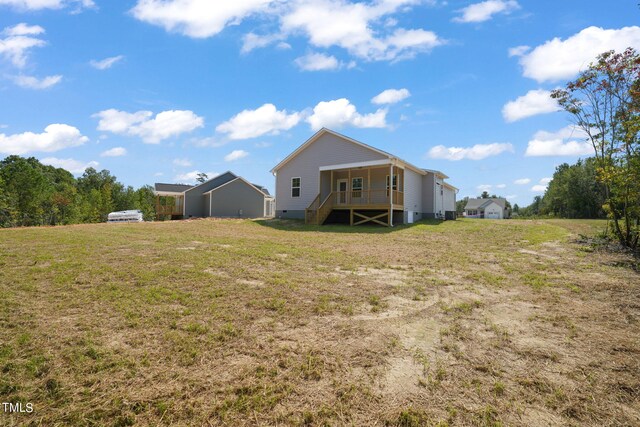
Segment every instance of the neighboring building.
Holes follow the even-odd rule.
[[[510,213],[506,205],[507,201],[503,198],[475,198],[473,199],[469,199],[464,209],[464,217],[471,218],[478,218],[499,219],[510,218]]]
[[[425,218],[455,218],[457,188],[444,181],[448,177],[441,172],[417,167],[384,151],[375,148],[330,130],[323,128],[314,135],[270,171],[276,176],[276,217],[305,219],[308,224],[322,224],[328,222],[347,222],[353,225],[371,222],[387,225],[412,222]]]
[[[271,217],[274,213],[274,199],[264,187],[253,184],[231,172],[227,172],[195,186],[180,184],[168,184],[156,183],[155,187],[157,216],[170,215],[174,218],[209,217],[229,217],[250,218]]]

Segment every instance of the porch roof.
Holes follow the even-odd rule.
[[[396,163],[391,159],[383,159],[381,160],[368,161],[360,162],[356,162],[340,164],[321,166],[319,167],[319,171],[341,170],[370,167],[390,165]]]

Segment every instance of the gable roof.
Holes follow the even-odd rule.
[[[391,154],[355,140],[332,130],[323,127],[278,164],[269,172],[274,173],[283,166],[323,135],[329,133],[346,141],[368,149],[389,158],[394,158]]]
[[[210,194],[220,189],[225,186],[234,182],[239,181],[243,182],[251,188],[258,192],[259,193],[264,197],[268,198],[272,198],[271,196],[260,188],[259,188],[245,179],[239,176],[235,178],[220,185],[219,185],[204,193],[202,194]]]
[[[253,183],[252,184],[252,185],[264,193],[265,195],[270,196],[268,189],[260,185]]]
[[[327,133],[364,148],[384,156],[391,160],[396,160],[401,162],[408,167],[423,175],[426,175],[425,170],[418,167],[383,150],[378,149],[374,147],[351,138],[329,129],[323,127],[313,135],[293,152],[273,168],[270,172],[273,174],[292,159],[323,135]]]
[[[217,176],[197,185],[186,190],[185,189],[185,193],[207,184],[213,185],[213,189],[228,182],[238,177],[233,173],[229,171],[224,173]]]
[[[506,205],[506,199],[502,198],[485,198],[487,199],[479,198],[475,198],[473,199],[469,199],[466,204],[464,209],[483,209],[492,203],[496,203],[500,208],[504,209]]]
[[[179,193],[181,193],[187,190],[192,187],[192,185],[182,184],[155,183],[154,188],[156,192]]]
[[[426,172],[431,173],[442,178],[442,179],[446,179],[450,177],[448,176],[442,172],[437,170],[425,169],[421,169],[424,170]]]

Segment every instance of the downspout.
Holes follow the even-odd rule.
[[[393,227],[393,174],[393,161],[390,166],[389,186],[390,204],[390,208],[389,221],[390,227]]]

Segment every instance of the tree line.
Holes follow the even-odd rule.
[[[598,56],[596,60],[574,80],[567,83],[565,88],[553,91],[551,96],[571,117],[576,127],[582,131],[593,148],[594,156],[570,166],[566,164],[558,166],[544,196],[537,196],[529,207],[520,209],[520,215],[553,215],[566,218],[607,218],[614,236],[622,245],[637,251],[640,247],[640,67],[640,55],[631,47],[622,52],[608,51]]]
[[[529,206],[513,210],[520,216],[526,217],[537,216],[552,216],[562,218],[585,219],[599,219],[606,218],[606,213],[603,207],[605,203],[605,195],[603,186],[598,182],[596,161],[593,157],[585,160],[578,160],[576,164],[572,165],[564,163],[557,167],[550,182],[543,196],[536,196]]]
[[[51,225],[61,225],[81,223],[93,223],[106,221],[109,212],[122,210],[137,209],[143,212],[145,220],[152,220],[155,215],[155,197],[151,186],[146,185],[136,189],[122,184],[107,170],[98,171],[93,168],[87,168],[80,178],[75,178],[72,174],[64,169],[42,164],[35,157],[25,158],[13,155],[0,161],[0,227]]]

